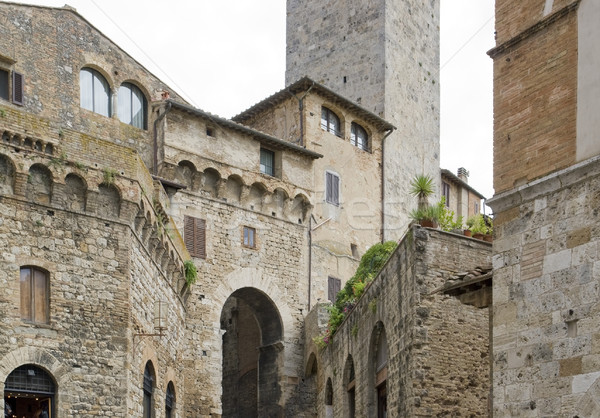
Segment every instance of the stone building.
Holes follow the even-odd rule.
[[[384,164],[385,172],[384,216],[386,240],[401,238],[409,222],[408,213],[417,206],[409,194],[409,179],[418,174],[428,174],[435,180],[436,191],[440,192],[439,159],[440,152],[439,135],[440,91],[439,86],[439,32],[440,6],[437,0],[392,2],[383,0],[330,0],[325,9],[321,0],[287,0],[286,83],[291,83],[306,75],[389,121],[398,129],[385,140]]]
[[[600,102],[600,53],[599,36],[600,4],[593,0],[553,1],[529,1],[496,0],[497,46],[488,53],[494,60],[494,196],[489,203],[495,214],[493,317],[493,372],[494,412],[496,416],[546,416],[599,417],[600,372],[599,293],[600,278],[599,243],[600,150],[598,109]]]
[[[306,320],[305,381],[317,388],[317,416],[323,417],[487,416],[490,385],[489,332],[490,278],[488,273],[491,268],[491,244],[451,233],[415,226],[404,237],[378,276],[370,284],[325,348],[320,351],[312,339],[326,328],[328,316],[322,305],[310,312]],[[465,272],[480,271],[470,276]]]
[[[481,213],[482,209],[482,200],[486,198],[471,186],[468,183],[469,172],[464,167],[460,167],[455,174],[446,169],[441,169],[441,195],[445,200],[446,206],[454,212],[457,217],[462,217],[464,222],[471,216]]]
[[[305,320],[311,308],[334,298],[337,290],[352,275],[367,247],[407,230],[406,212],[415,203],[402,196],[409,177],[426,170],[439,180],[438,154],[438,7],[434,1],[409,20],[388,6],[384,13],[372,4],[375,35],[364,37],[387,52],[377,57],[382,69],[387,61],[406,64],[410,75],[400,80],[398,72],[386,73],[362,100],[354,91],[304,76],[229,121],[193,107],[69,7],[52,8],[0,2],[0,256],[0,383],[5,403],[19,416],[46,407],[51,416],[191,416],[314,416],[326,413],[322,380],[311,380],[306,370],[329,370],[337,360],[326,357],[307,361]],[[390,267],[410,259],[417,271],[401,271],[418,290],[399,287],[395,271],[387,271],[368,292],[381,292],[385,283],[390,286],[389,303],[398,302],[398,291],[427,299],[436,315],[458,310],[459,300],[439,292],[429,300],[425,295],[453,274],[485,264],[488,244],[420,228],[405,238]],[[371,338],[369,328],[382,323],[391,342],[405,337],[394,329],[394,321],[414,327],[410,337],[422,338],[426,324],[415,316],[423,306],[410,301],[400,319],[397,311],[378,307],[377,321],[367,323],[360,338]],[[390,348],[390,389],[409,385],[398,377],[408,348],[423,343],[410,340]],[[381,39],[383,27],[399,19],[424,31],[416,37],[407,26],[385,34],[404,40],[385,49]],[[422,395],[408,391],[405,398],[390,397],[391,412],[411,411]],[[371,412],[373,392],[357,388],[357,409]],[[486,311],[473,309],[468,322],[479,336]],[[399,126],[406,149],[385,146]],[[367,351],[359,351],[358,343],[344,349],[356,356],[357,373]],[[396,94],[402,106],[383,119]],[[197,283],[189,283],[190,259],[197,270]],[[480,367],[486,342],[482,340],[475,349]],[[402,49],[412,42],[419,43],[417,55]],[[439,339],[425,345],[439,351],[445,337]],[[435,255],[448,254],[449,264]],[[485,395],[488,389],[476,380]]]

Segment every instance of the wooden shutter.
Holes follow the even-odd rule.
[[[330,276],[328,278],[328,300],[332,302],[335,302],[338,293],[341,289],[341,280]]]
[[[23,105],[23,100],[24,92],[23,94],[24,86],[24,79],[23,74],[13,71],[12,76],[12,102],[19,105]]]
[[[30,268],[21,268],[20,273],[20,315],[22,319],[31,320],[32,318],[32,314],[31,310],[32,304],[31,296],[32,292],[31,287],[31,280],[32,272]]]
[[[335,175],[332,175],[333,179],[332,178],[333,188],[332,196],[333,202],[335,205],[339,204],[339,177]]]
[[[334,176],[332,173],[326,172],[326,201],[330,203],[334,203],[333,198],[333,182]]]
[[[31,308],[34,312],[34,321],[40,323],[47,323],[48,321],[49,300],[48,295],[48,283],[47,274],[41,270],[33,269],[33,281],[32,285],[34,306]]]
[[[201,258],[206,258],[206,223],[204,219],[186,216],[184,218],[184,239],[186,247],[192,257]]]

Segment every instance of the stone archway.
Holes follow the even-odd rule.
[[[223,356],[222,401],[223,417],[243,417],[282,416],[281,398],[282,392],[281,382],[283,358],[283,325],[279,311],[272,300],[264,293],[256,288],[244,287],[233,292],[226,301],[221,312],[221,328],[226,331],[223,336]]]

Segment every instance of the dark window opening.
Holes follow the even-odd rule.
[[[445,204],[448,208],[450,205],[450,187],[448,183],[444,182],[442,182],[442,196],[443,196],[445,200]]]
[[[8,71],[7,71],[0,69],[0,98],[8,101],[9,99],[9,75]]]
[[[153,401],[154,377],[154,370],[152,365],[150,361],[148,361],[145,368],[144,372],[143,387],[143,418],[152,418]]]
[[[165,402],[165,412],[166,418],[170,418],[173,416],[173,412],[175,409],[175,393],[174,386],[172,382],[169,382],[166,393]]]

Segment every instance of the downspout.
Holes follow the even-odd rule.
[[[153,158],[153,170],[152,168],[153,175],[158,176],[158,133],[157,128],[158,130],[158,125],[164,118],[170,110],[172,106],[172,102],[168,102],[165,111],[161,114],[158,117],[154,122],[154,128],[153,149],[154,153]]]
[[[313,81],[312,84],[304,94],[301,98],[299,98],[295,95],[293,93],[289,92],[291,96],[297,99],[299,103],[300,119],[300,145],[306,148],[305,142],[304,139],[304,105],[303,101],[306,96],[310,93],[315,84]]]
[[[384,242],[385,216],[385,171],[385,139],[393,132],[395,128],[389,130],[382,139],[382,145],[381,168],[381,217],[380,240],[382,244]]]
[[[308,257],[308,305],[307,313],[310,312],[311,304],[311,298],[312,276],[312,213],[309,217],[308,232],[308,248],[309,252]]]

